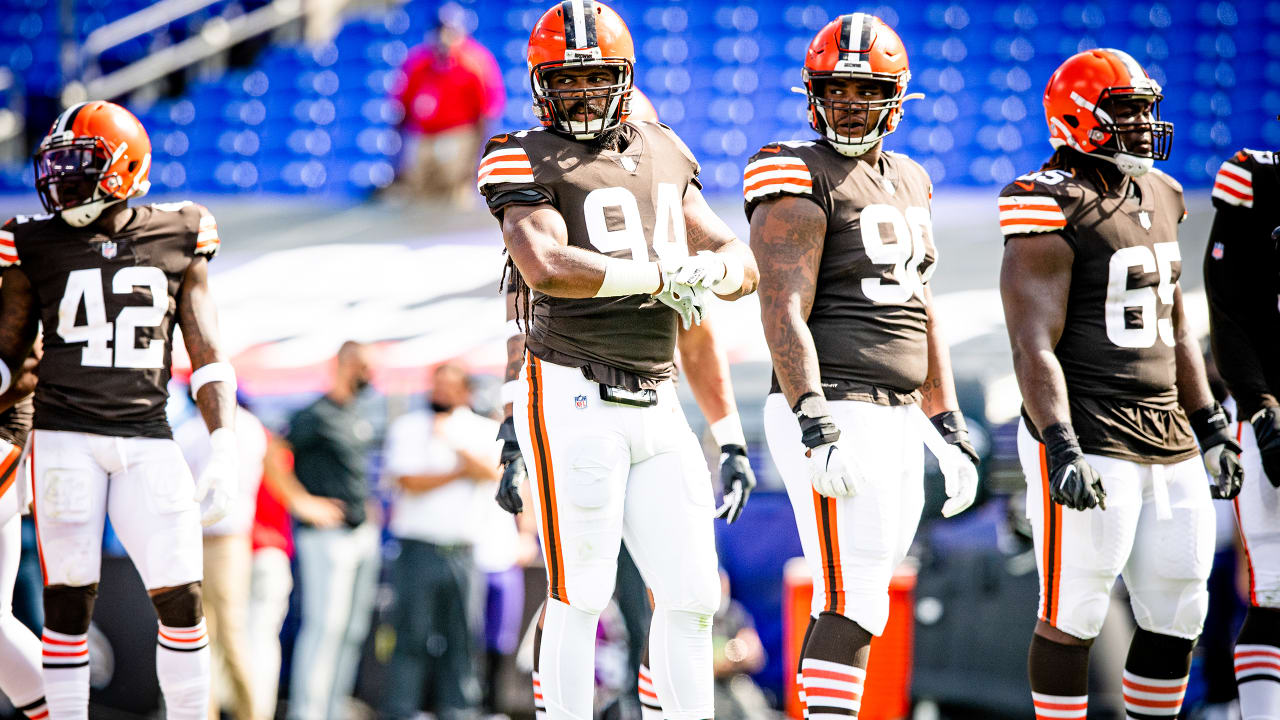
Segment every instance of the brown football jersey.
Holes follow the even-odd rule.
[[[35,396],[34,428],[118,436],[171,437],[166,415],[173,328],[182,278],[196,255],[214,256],[220,246],[215,221],[205,207],[189,202],[136,206],[132,218],[120,233],[110,237],[93,227],[73,228],[55,216],[18,217],[6,223],[0,242],[12,242],[12,256],[0,249],[0,265],[18,267],[31,282],[43,328],[43,353]]]
[[[624,123],[622,149],[615,151],[539,129],[499,135],[489,140],[478,170],[478,186],[499,222],[507,205],[550,203],[565,219],[569,245],[615,257],[642,260],[670,260],[688,256],[682,201],[689,184],[697,185],[698,163],[684,144],[669,127],[655,122]],[[527,349],[536,357],[560,365],[581,368],[588,380],[635,389],[655,386],[672,375],[678,318],[676,312],[649,295],[578,299],[558,298],[533,291],[530,324],[526,337]]]
[[[1049,169],[1021,176],[1003,190],[999,199],[1000,226],[1006,239],[1030,234],[1019,242],[1046,241],[1036,233],[1058,232],[1072,248],[1074,256],[1063,331],[1055,350],[1065,376],[1073,425],[1085,452],[1148,463],[1171,463],[1196,455],[1196,447],[1189,423],[1177,400],[1173,300],[1182,265],[1176,230],[1186,213],[1180,184],[1157,169],[1104,193],[1070,169]]]
[[[784,196],[802,197],[816,203],[826,215],[826,230],[813,304],[807,323],[814,339],[825,397],[834,400],[850,399],[885,405],[916,403],[928,369],[925,288],[938,259],[931,224],[931,183],[925,169],[905,155],[884,151],[876,165],[840,154],[823,141],[768,144],[752,157],[744,172],[744,201],[748,221],[760,202]],[[780,391],[775,375],[771,391]]]

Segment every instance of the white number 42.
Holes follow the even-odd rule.
[[[157,327],[164,319],[169,306],[168,283],[165,273],[157,267],[136,266],[121,268],[112,278],[112,292],[116,294],[132,294],[135,287],[148,287],[153,301],[151,306],[133,306],[122,308],[113,324],[106,317],[101,268],[75,270],[69,273],[65,291],[59,305],[57,333],[67,344],[86,343],[82,351],[81,362],[83,366],[154,369],[163,367],[164,345],[161,340],[152,338],[142,347],[137,346],[136,329],[142,327]],[[82,303],[85,309],[85,325],[75,324]]]

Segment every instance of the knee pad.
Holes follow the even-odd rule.
[[[194,582],[167,590],[152,597],[152,601],[161,624],[171,628],[187,628],[196,626],[203,618],[202,597],[202,582]]]
[[[1157,586],[1146,586],[1141,593],[1131,592],[1131,604],[1138,627],[1149,632],[1184,639],[1193,640],[1200,635],[1208,612],[1209,596],[1205,583],[1198,580],[1170,580],[1162,580]],[[1189,585],[1198,586],[1190,589]]]
[[[43,593],[45,620],[44,626],[58,633],[76,636],[86,634],[91,624],[93,608],[98,589],[98,583],[83,586],[51,585],[45,587]]]

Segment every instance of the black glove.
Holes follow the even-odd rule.
[[[497,438],[503,441],[499,464],[504,468],[495,498],[500,507],[513,514],[519,514],[524,509],[519,490],[527,475],[525,464],[516,437],[513,418],[507,418],[500,426]]]
[[[814,392],[804,394],[792,409],[799,423],[802,435],[802,443],[809,449],[836,442],[840,437],[840,431],[833,418],[828,413],[825,398]]]
[[[1230,422],[1226,413],[1220,404],[1214,403],[1190,414],[1189,419],[1198,441],[1206,468],[1212,480],[1211,494],[1214,499],[1234,499],[1240,491],[1243,479],[1243,470],[1240,460],[1241,447],[1228,431]]]
[[[957,411],[944,411],[931,417],[930,420],[944,440],[949,444],[954,445],[970,459],[975,467],[980,466],[980,459],[970,440],[966,424],[963,415]]]
[[[725,518],[728,524],[734,523],[741,513],[752,491],[757,483],[748,459],[745,447],[735,444],[726,444],[721,447],[719,471],[723,494],[723,503],[717,511],[717,517]]]
[[[1268,479],[1273,486],[1280,488],[1280,408],[1272,407],[1266,407],[1254,415],[1251,422],[1261,457],[1263,469]]]
[[[1086,510],[1097,506],[1105,510],[1105,493],[1100,475],[1085,461],[1078,439],[1070,423],[1057,423],[1045,429],[1042,434],[1046,448],[1051,499],[1066,507],[1077,510]]]

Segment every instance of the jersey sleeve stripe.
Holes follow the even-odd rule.
[[[0,267],[5,267],[18,264],[19,259],[17,254],[14,236],[12,232],[0,230]]]
[[[1222,164],[1215,178],[1215,182],[1212,191],[1212,197],[1231,205],[1253,208],[1252,172],[1228,161]]]
[[[494,151],[483,157],[479,166],[479,170],[482,171],[489,166],[496,163],[500,163],[517,162],[527,166],[529,165],[529,158],[523,149],[516,148]]]
[[[744,192],[745,200],[749,201],[757,198],[776,193],[812,194],[812,183],[795,180],[788,181],[770,181],[759,187],[749,188]]]
[[[750,177],[757,172],[762,171],[767,168],[771,168],[775,169],[784,167],[791,168],[801,171],[807,174],[809,172],[806,164],[800,158],[786,157],[774,157],[772,158],[766,158],[749,163],[744,170],[744,177]]]
[[[1252,179],[1252,173],[1248,170],[1227,162],[1222,164],[1219,170],[1217,180],[1219,181],[1232,180],[1244,186],[1243,189],[1251,189]]]

